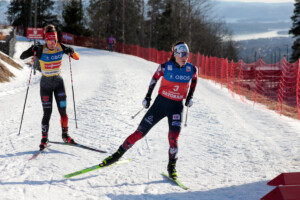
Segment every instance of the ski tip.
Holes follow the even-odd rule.
[[[131,159],[126,159],[124,160],[120,160],[115,163],[116,164],[126,163],[131,161]]]
[[[173,179],[170,177],[169,176],[167,173],[163,172],[161,174],[166,177],[173,182],[183,189],[186,190],[190,189],[184,185],[177,179]]]

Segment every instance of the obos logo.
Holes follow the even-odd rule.
[[[176,75],[175,78],[177,80],[190,80],[191,79],[190,76]]]
[[[53,55],[55,56],[51,56],[51,60],[55,60],[53,59],[57,60],[55,59],[61,59],[62,57],[62,55]]]

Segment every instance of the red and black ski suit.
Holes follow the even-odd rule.
[[[180,133],[182,120],[183,104],[183,99],[188,99],[192,98],[197,82],[198,75],[196,67],[189,63],[181,67],[177,63],[172,61],[169,61],[165,63],[160,65],[159,66],[152,79],[148,90],[147,97],[151,97],[154,88],[158,80],[162,77],[161,86],[160,84],[159,94],[150,108],[141,121],[136,131],[127,138],[121,146],[126,150],[130,148],[139,140],[146,135],[153,126],[165,117],[168,117],[169,131],[169,136],[168,134],[170,148],[169,149],[169,159],[177,159],[178,147],[178,138]]]

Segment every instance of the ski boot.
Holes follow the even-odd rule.
[[[76,143],[68,134],[68,127],[62,127],[62,138],[65,143],[76,144]]]
[[[174,159],[169,159],[168,167],[167,168],[170,179],[171,178],[174,180],[176,180],[178,176],[177,177],[176,165],[176,161],[178,160]]]
[[[42,125],[42,136],[41,143],[39,147],[40,147],[40,151],[44,150],[46,147],[48,143],[48,130],[49,126],[45,125]]]
[[[123,155],[126,151],[126,149],[124,149],[121,145],[118,150],[116,151],[118,152],[116,152],[110,156],[104,159],[101,164],[98,165],[101,167],[108,166],[118,161]]]

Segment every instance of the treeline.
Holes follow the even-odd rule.
[[[53,0],[37,0],[37,27],[42,27],[50,23],[54,24],[58,30],[78,35],[92,36],[105,39],[111,35],[119,42],[130,44],[139,45],[143,47],[152,47],[161,50],[169,51],[172,44],[177,41],[183,41],[187,42],[192,52],[199,52],[205,55],[221,57],[226,57],[230,60],[237,61],[237,53],[229,31],[221,20],[214,20],[210,14],[213,6],[211,0],[91,0],[87,1],[77,0],[67,0],[62,2],[62,20],[58,19]],[[8,10],[8,19],[11,24],[17,26],[32,27],[34,24],[35,6],[33,5],[35,1],[29,0],[12,0]]]

